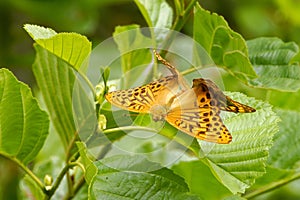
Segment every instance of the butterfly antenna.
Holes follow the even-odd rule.
[[[168,67],[168,68],[171,72],[173,75],[177,75],[177,77],[179,73],[175,67],[163,58],[161,57],[159,53],[155,50],[153,50],[154,53],[158,60],[163,64]]]
[[[171,64],[160,56],[160,54],[155,50],[153,50],[154,53],[158,60],[164,64],[164,65],[168,67],[168,68],[174,76],[176,76],[178,79],[179,84],[185,89],[182,90],[186,90],[189,89],[189,85],[187,84],[182,76],[176,68]]]

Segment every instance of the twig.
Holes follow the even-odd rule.
[[[77,163],[70,163],[66,165],[59,174],[57,178],[56,179],[55,183],[54,183],[52,188],[50,189],[52,190],[47,191],[47,197],[46,195],[45,200],[48,199],[50,199],[55,192],[59,186],[65,174],[68,172],[69,168],[71,168],[77,165]]]
[[[259,195],[270,191],[282,186],[295,180],[300,178],[300,172],[297,172],[291,176],[284,179],[280,180],[276,182],[273,182],[269,184],[252,191],[249,192],[242,196],[245,197],[243,198],[249,199]]]

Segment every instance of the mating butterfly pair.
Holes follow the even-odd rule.
[[[162,58],[159,54],[154,51],[155,54],[158,60],[168,67],[172,74],[172,75],[164,77],[158,80],[142,86],[126,90],[113,91],[106,94],[107,101],[116,106],[131,111],[141,113],[151,113],[154,121],[165,120],[174,127],[194,137],[207,141],[223,144],[229,144],[232,140],[232,136],[222,121],[220,114],[220,110],[238,113],[244,113],[255,112],[255,109],[233,100],[224,94],[215,83],[210,80],[201,78],[193,80],[192,88],[189,87],[175,67]]]

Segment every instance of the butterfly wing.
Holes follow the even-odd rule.
[[[222,120],[220,116],[220,110],[228,111],[237,113],[238,112],[255,112],[255,109],[233,100],[227,96],[220,90],[216,84],[209,80],[199,78],[201,79],[194,79],[192,89],[186,91],[175,98],[165,119],[176,128],[195,137],[206,141],[226,144],[231,143],[232,137]]]
[[[221,107],[221,109],[226,111],[238,113],[249,113],[257,111],[255,109],[251,107],[238,102],[233,100],[227,96],[226,97],[226,107]]]
[[[122,90],[110,92],[105,96],[107,101],[116,106],[130,111],[142,113],[148,113],[153,105],[166,105],[176,94],[180,93],[181,88],[178,87],[178,81],[177,76],[167,76],[143,86],[138,87],[126,90]]]
[[[206,93],[202,91],[202,88],[192,88],[183,93],[176,98],[175,98],[169,111],[166,117],[166,121],[178,129],[192,136],[202,140],[223,144],[227,144],[231,142],[232,137],[225,125],[224,125],[220,116],[220,109],[216,106],[210,106],[211,100],[210,98],[207,98]]]
[[[253,112],[257,111],[253,108],[233,100],[229,97],[225,95],[215,83],[210,80],[201,78],[199,79],[194,79],[193,82],[193,88],[201,88],[203,92],[206,92],[206,95],[215,101],[210,104],[217,105],[220,109],[221,110],[230,112],[241,113],[246,113]]]

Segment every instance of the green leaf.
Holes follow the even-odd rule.
[[[299,129],[300,117],[300,113],[298,112],[282,110],[277,109],[276,111],[278,115],[281,119],[279,132],[274,136],[274,145],[271,150],[268,162],[271,166],[278,168],[284,169],[288,169],[299,168],[300,154],[299,156],[300,148],[299,144],[300,142],[300,133]]]
[[[0,69],[0,154],[12,159],[14,159],[26,165],[36,157],[43,145],[48,134],[49,125],[49,121],[47,113],[41,110],[36,100],[33,96],[28,86],[18,81],[8,69]]]
[[[274,90],[270,91],[268,91],[268,98],[267,100],[273,105],[283,109],[292,110],[300,112],[300,106],[299,102],[300,96],[300,90],[296,92],[285,92]]]
[[[79,132],[86,137],[92,132],[96,123],[95,116],[93,113],[95,110],[89,92],[94,93],[92,88],[86,78],[80,74],[76,74],[75,70],[83,72],[86,70],[87,58],[91,50],[91,43],[83,36],[73,33],[62,33],[56,34],[53,30],[33,25],[26,25],[25,28],[37,43],[36,47],[37,53],[37,57],[33,66],[33,71],[37,80],[38,85],[42,92],[47,107],[50,113],[52,121],[66,148],[67,148],[69,140],[74,137],[75,131]],[[90,123],[88,128],[85,130],[82,129],[88,127],[87,123]],[[73,111],[76,117],[74,120],[73,115]],[[86,120],[84,124],[81,124],[84,119]],[[78,126],[76,131],[75,124]],[[74,109],[72,108],[72,104],[74,104]]]
[[[246,198],[252,198],[258,195],[272,190],[289,183],[300,178],[299,165],[299,157],[297,154],[298,148],[297,141],[299,141],[299,137],[297,133],[297,123],[299,123],[299,119],[300,115],[298,112],[289,111],[277,109],[276,112],[280,116],[282,120],[280,124],[280,130],[274,137],[274,145],[270,151],[270,156],[268,162],[267,171],[265,175],[257,179],[254,185],[250,188],[249,188],[244,196]]]
[[[171,28],[172,24],[172,20],[173,14],[172,9],[167,3],[165,0],[155,0],[151,1],[143,0],[135,0],[135,2],[139,8],[147,23],[149,27],[166,28]]]
[[[94,198],[113,199],[186,199],[198,199],[197,197],[187,194],[189,190],[186,184],[182,178],[175,174],[171,170],[162,167],[155,163],[148,161],[141,156],[114,156],[95,163],[99,171],[97,175],[94,179],[93,186],[91,187],[90,194],[93,194]]]
[[[173,17],[173,13],[172,9],[165,0],[154,0],[150,1],[146,0],[135,0],[135,2],[139,8],[139,9],[146,21],[149,27],[154,27],[154,36],[153,36],[156,40],[158,44],[157,46],[163,42],[166,38],[170,28],[171,28],[172,24]]]
[[[104,67],[106,68],[100,68],[100,72],[102,76],[103,81],[105,85],[105,87],[107,83],[109,78],[110,72],[110,68],[108,67]]]
[[[183,177],[187,183],[189,187],[192,194],[195,194],[201,198],[199,199],[216,200],[223,199],[223,198],[232,194],[229,190],[216,179],[209,168],[202,162],[200,161],[194,161],[190,162],[180,162],[179,164],[172,166],[172,170],[177,174]],[[213,190],[211,189],[209,188],[213,188]]]
[[[143,81],[149,81],[153,74],[153,64],[151,64],[152,56],[152,51],[148,48],[153,48],[152,40],[144,36],[141,32],[138,25],[131,25],[127,26],[120,26],[116,27],[115,31],[113,34],[114,39],[117,45],[121,55],[122,73],[127,77],[123,79],[123,83],[122,87],[126,88],[130,87],[137,82],[142,85],[139,79],[143,77]],[[149,78],[145,80],[145,76]]]
[[[34,40],[44,39],[48,39],[56,35],[57,33],[53,30],[50,28],[46,28],[36,25],[26,24],[25,23],[24,28]]]
[[[269,150],[272,145],[272,139],[274,135],[278,130],[278,124],[279,119],[272,110],[270,105],[261,101],[255,100],[252,98],[248,98],[244,95],[237,93],[225,93],[233,99],[255,108],[257,112],[251,113],[244,113],[238,114],[223,112],[224,123],[232,134],[233,140],[229,145],[216,145],[208,155],[207,158],[207,163],[218,180],[226,186],[233,194],[240,193],[244,193],[245,189],[249,187],[254,183],[255,179],[261,176],[265,173],[265,168]]]
[[[271,166],[267,166],[266,170],[266,174],[265,174],[261,177],[258,178],[253,186],[247,190],[245,194],[243,196],[250,199],[250,198],[258,195],[273,189],[289,182],[296,179],[297,178],[299,178],[299,172],[298,174],[293,170],[286,170],[275,168]]]
[[[72,112],[76,128],[76,132],[79,136],[82,141],[86,141],[86,139],[96,132],[99,127],[98,121],[97,116],[95,105],[95,96],[94,87],[90,83],[85,76],[75,72],[76,78],[72,90],[71,102],[72,104]]]
[[[259,87],[284,91],[296,91],[300,89],[300,67],[298,63],[291,63],[293,59],[299,51],[299,49],[295,42],[291,42],[285,43],[281,40],[277,38],[258,38],[246,42],[249,49],[249,57],[253,65],[256,72],[259,76],[255,79],[249,80],[249,83],[254,86]]]
[[[91,44],[86,37],[73,33],[61,33],[57,34],[52,30],[37,26],[30,25],[26,25],[25,28],[31,36],[35,39],[36,43],[37,56],[33,67],[33,71],[36,78],[52,120],[57,131],[61,138],[65,148],[68,148],[69,142],[77,132],[84,139],[93,132],[96,125],[94,102],[94,100],[89,93],[94,93],[93,88],[86,77],[76,72],[76,71],[85,72],[88,61],[88,56],[91,50]]]
[[[70,65],[59,58],[45,49],[38,45],[35,45],[36,52],[36,56],[35,61],[33,65],[33,72],[36,78],[37,84],[40,89],[44,99],[46,105],[55,128],[61,139],[66,149],[68,146],[69,142],[74,136],[76,130],[74,122],[72,104],[72,96],[73,88],[75,80],[75,76],[74,71]]]
[[[97,167],[94,165],[92,161],[88,156],[86,152],[86,148],[84,144],[85,143],[80,142],[76,142],[77,147],[79,150],[80,155],[85,168],[85,178],[88,184],[90,185],[93,179],[96,175],[98,171]]]
[[[238,78],[245,82],[248,77],[253,78],[257,76],[248,58],[248,53],[246,43],[242,36],[230,29],[227,23],[222,16],[218,16],[217,14],[209,12],[201,8],[199,4],[196,4],[194,11],[194,39],[206,50],[213,60],[217,66],[223,68]]]
[[[266,174],[265,174],[261,177],[258,178],[253,186],[247,190],[247,194],[248,193],[256,189],[259,189],[264,186],[270,184],[274,183],[278,181],[281,181],[293,175],[295,171],[291,170],[286,170],[275,168],[271,166],[268,165],[266,169]]]
[[[222,200],[248,200],[238,195],[233,195],[228,197],[227,197]]]
[[[79,71],[80,67],[82,71],[86,70],[87,65],[88,57],[91,51],[91,44],[86,37],[76,33],[61,33],[57,34],[52,30],[48,28],[45,28],[34,25],[25,25],[25,29],[35,41],[35,42],[60,58],[67,62]]]

